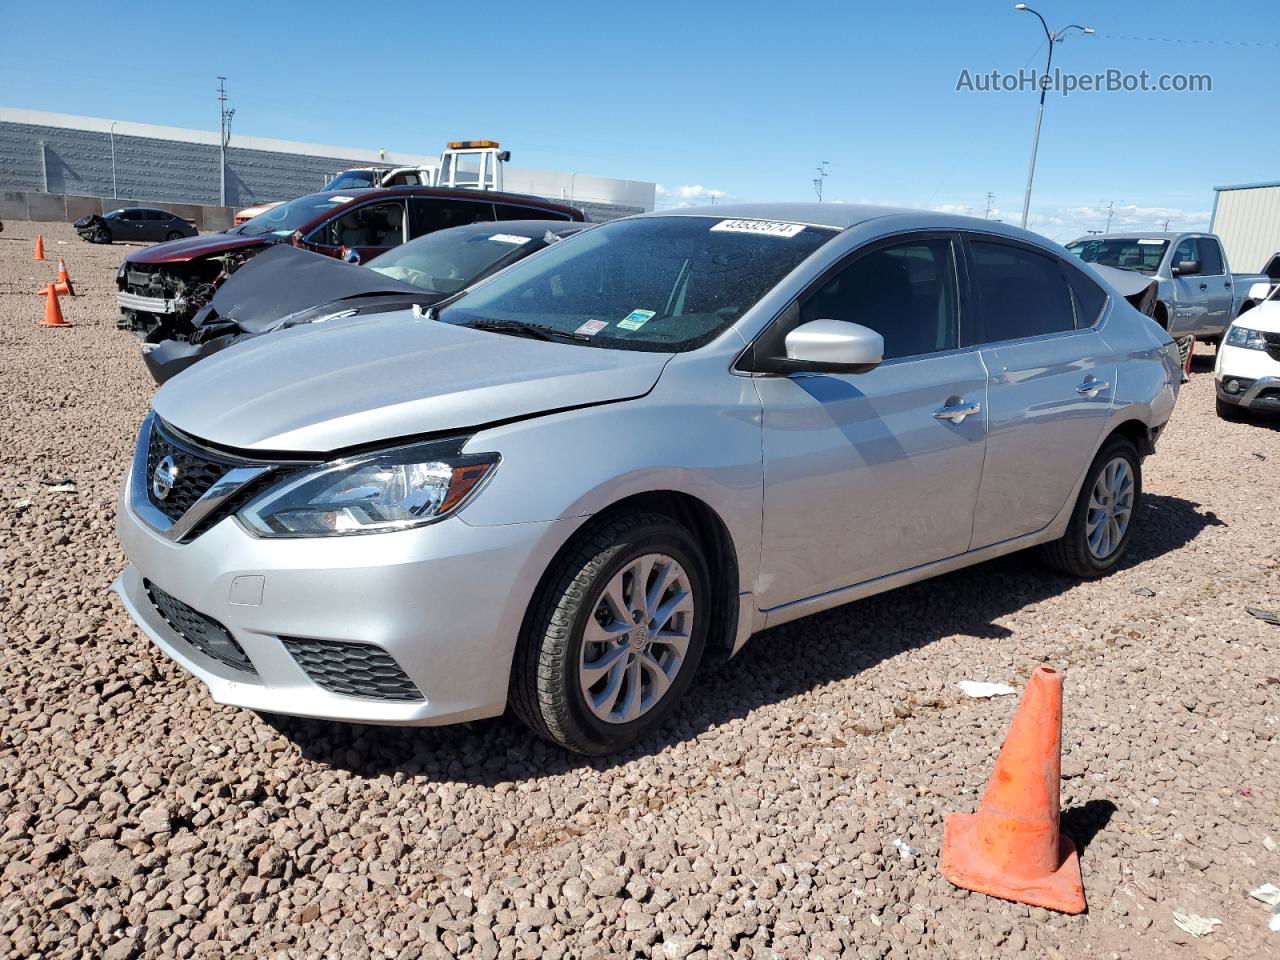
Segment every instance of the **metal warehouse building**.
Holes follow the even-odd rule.
[[[0,191],[119,199],[142,203],[218,205],[220,200],[219,133],[207,131],[0,107]],[[235,208],[316,192],[338,170],[363,166],[408,166],[438,162],[438,156],[303,143],[233,134],[226,152],[226,205]],[[503,174],[506,191],[534,194],[580,206],[592,219],[605,219],[654,209],[655,183],[531,169],[508,164]],[[505,144],[519,157],[519,145]]]
[[[1232,269],[1238,272],[1259,272],[1280,249],[1280,181],[1214,187],[1215,195],[1210,231],[1218,234],[1222,240]]]

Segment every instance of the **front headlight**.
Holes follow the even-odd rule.
[[[1226,338],[1226,345],[1248,349],[1264,350],[1268,347],[1263,332],[1236,325],[1232,325],[1228,331]]]
[[[353,535],[402,530],[434,522],[457,510],[494,470],[500,458],[495,454],[464,455],[458,452],[462,444],[455,441],[416,444],[327,463],[305,470],[245,505],[236,516],[254,535],[265,538],[291,538]]]

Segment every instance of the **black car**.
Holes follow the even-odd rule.
[[[151,208],[122,208],[103,215],[90,214],[75,221],[74,226],[81,238],[93,243],[130,242],[160,242],[197,236],[198,232],[191,223],[168,211]]]
[[[143,343],[143,359],[158,385],[206,356],[248,339],[299,325],[331,322],[359,315],[434,305],[525,257],[588,227],[587,223],[538,220],[474,223],[430,233],[394,248],[360,265],[355,251],[344,261],[281,243],[259,254],[224,282],[207,305],[193,317],[190,337],[161,339],[163,327],[155,327]]]

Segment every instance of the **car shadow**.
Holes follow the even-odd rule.
[[[1070,589],[1078,582],[1031,561],[1024,551],[869,598],[768,630],[756,636],[733,661],[704,666],[674,713],[657,732],[630,749],[601,759],[570,754],[537,738],[511,716],[445,727],[403,728],[358,725],[263,714],[262,718],[298,746],[305,758],[363,776],[391,773],[488,785],[558,774],[577,768],[608,769],[690,739],[767,706],[847,678],[907,650],[924,647],[941,638],[959,635],[1002,641],[1015,634],[995,621]],[[1208,527],[1226,524],[1193,500],[1147,494],[1122,568],[1131,568],[1179,549]]]

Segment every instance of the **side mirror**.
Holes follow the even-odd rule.
[[[1196,260],[1183,260],[1174,265],[1172,272],[1174,276],[1185,275],[1194,275],[1199,273],[1201,269],[1200,261]]]
[[[1250,300],[1263,301],[1269,297],[1273,288],[1271,283],[1260,281],[1251,285],[1248,292],[1248,297]]]
[[[785,336],[786,372],[803,371],[845,373],[861,373],[873,369],[882,362],[884,347],[882,335],[869,328],[855,323],[830,319],[820,319],[799,325]]]
[[[358,265],[362,262],[362,258],[357,250],[344,247],[341,253],[341,259],[345,262]]]

